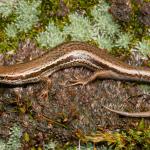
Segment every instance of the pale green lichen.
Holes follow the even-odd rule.
[[[17,0],[7,0],[5,1],[1,1],[0,4],[0,13],[2,16],[3,17],[8,17],[13,11],[15,7],[16,1]]]
[[[20,127],[19,126],[15,124],[10,130],[10,136],[8,141],[5,147],[5,150],[18,150],[21,146],[21,144],[20,139],[22,135],[22,131]]]
[[[44,47],[49,48],[54,47],[59,44],[63,42],[64,42],[65,38],[63,35],[63,33],[59,30],[60,29],[53,24],[55,23],[49,23],[49,25],[47,26],[45,31],[40,33],[39,34],[36,38],[37,41],[40,46],[40,47]]]
[[[63,33],[64,37],[71,37],[71,40],[76,41],[93,41],[93,40],[100,46],[98,47],[104,48],[110,50],[117,47],[118,48],[128,49],[131,41],[132,40],[132,36],[130,34],[122,32],[119,25],[115,22],[108,10],[110,7],[107,2],[101,1],[99,5],[95,6],[91,11],[91,16],[92,14],[93,18],[90,18],[84,15],[79,14],[76,12],[69,15],[69,18],[70,24],[66,24],[63,29]],[[38,43],[43,47],[51,47],[56,46],[57,43],[60,43],[65,40],[62,37],[62,33],[59,28],[53,27],[50,28],[53,29],[53,30],[40,33],[37,39]],[[56,42],[52,43],[54,42],[52,41],[58,41]]]
[[[99,46],[99,47],[104,48],[110,50],[115,47],[122,48],[128,48],[131,40],[131,36],[130,35],[126,33],[121,33],[120,35],[121,29],[120,31],[120,26],[116,23],[112,17],[108,12],[109,7],[108,3],[104,2],[101,2],[100,4],[96,6],[91,10],[91,15],[94,17],[90,20],[88,17],[80,15],[76,13],[69,15],[70,24],[65,26],[64,30],[64,34],[67,34],[71,36],[72,38],[72,40],[87,41],[93,40],[97,42]]]
[[[130,35],[127,33],[121,33],[119,36],[119,38],[116,42],[116,46],[120,48],[125,48],[125,49],[129,48],[129,46],[131,39],[131,35]]]
[[[70,22],[71,22],[70,24],[65,26],[63,32],[64,30],[64,34],[67,35],[71,35],[72,39],[72,40],[85,41],[91,40],[92,32],[92,27],[90,23],[90,20],[86,17],[83,16],[76,13],[72,14],[70,14],[69,17]]]
[[[34,0],[31,2],[30,2],[23,0],[18,0],[20,1],[16,1],[14,11],[13,9],[15,16],[16,14],[16,17],[14,21],[14,22],[11,23],[7,25],[5,29],[6,33],[7,36],[12,38],[16,37],[17,33],[21,32],[25,32],[25,33],[32,29],[33,26],[37,23],[39,19],[38,14],[39,16],[40,12],[38,9],[39,5],[40,7],[41,1]]]
[[[55,150],[57,145],[57,142],[53,141],[48,142],[50,143],[44,145],[44,150]]]
[[[100,47],[104,49],[110,50],[111,48],[112,50],[113,44],[111,38],[103,34],[104,35],[97,35],[96,38],[92,38],[95,39],[95,42],[96,40],[99,46]]]
[[[93,41],[93,40],[100,46],[98,47],[104,48],[110,50],[117,47],[120,48],[125,48],[123,49],[129,48],[130,40],[131,40],[131,36],[124,33],[120,30],[120,26],[115,22],[108,10],[110,8],[109,4],[102,0],[101,0],[98,5],[93,7],[91,10],[91,15],[94,17],[90,18],[86,15],[86,13],[83,15],[76,13],[78,12],[72,13],[68,16],[69,18],[70,23],[65,25],[62,32],[61,30],[52,23],[47,26],[45,31],[40,33],[36,36],[36,40],[40,47],[50,48],[55,46],[60,43],[64,42],[67,37],[71,37],[71,40],[78,41]],[[15,20],[13,22],[6,26],[5,31],[6,31],[6,35],[10,38],[15,38],[18,34],[19,32],[23,32],[27,33],[30,30],[38,23],[40,12],[39,8],[41,4],[41,0],[33,0],[31,1],[21,0],[16,2],[16,6],[14,12],[16,16]]]
[[[150,55],[150,40],[143,40],[137,43],[139,44],[136,45],[136,49],[138,49],[142,55],[146,57],[146,56]]]
[[[91,15],[93,16],[92,20],[87,17],[76,13],[69,15],[70,24],[65,26],[63,31],[65,35],[70,35],[72,39],[72,40],[87,41],[93,40],[97,42],[99,46],[99,47],[104,48],[110,50],[115,47],[122,48],[128,48],[131,40],[131,36],[130,35],[126,33],[121,33],[120,35],[121,29],[120,31],[120,26],[116,23],[112,17],[108,12],[108,10],[110,7],[108,4],[108,3],[102,1],[99,5],[95,6],[91,11]]]
[[[128,48],[129,45],[131,40],[131,36],[130,35],[126,33],[121,33],[120,35],[121,30],[119,25],[115,22],[111,15],[111,14],[108,13],[108,11],[110,7],[107,2],[102,1],[99,5],[95,6],[91,11],[91,13],[93,17],[93,36],[92,38],[98,43],[101,48],[105,48],[109,50],[110,50],[115,47],[122,48]]]
[[[8,142],[6,142],[1,139],[0,140],[0,150],[19,150],[17,149],[21,148],[21,143],[20,139],[22,135],[22,131],[20,127],[18,125],[14,124],[14,125],[10,130],[10,136]]]
[[[11,23],[10,25],[9,23],[5,29],[5,32],[7,36],[11,38],[15,38],[17,34],[17,29],[14,23]]]
[[[22,31],[26,32],[32,28],[38,21],[39,19],[38,15],[40,14],[40,10],[38,10],[39,5],[40,7],[41,1],[33,0],[32,2],[28,2],[24,0],[19,0],[17,6],[15,13],[17,17],[15,21],[15,24],[18,30],[22,32]]]
[[[71,40],[83,41],[87,42],[88,41],[95,41],[99,47],[107,49],[110,51],[114,48],[122,49],[126,49],[128,50],[136,44],[132,42],[133,37],[128,30],[128,33],[124,32],[120,25],[118,24],[109,12],[110,5],[104,0],[100,0],[98,5],[96,5],[92,8],[88,9],[88,13],[91,13],[89,18],[85,10],[79,13],[70,11],[72,12],[68,16],[70,23],[67,22],[66,24],[63,22],[64,27],[61,32],[58,27],[50,27],[55,29],[50,31],[39,32],[38,28],[34,28],[37,25],[39,20],[41,21],[41,18],[40,18],[42,2],[41,0],[10,0],[8,1],[0,2],[0,14],[2,17],[8,17],[9,24],[2,27],[5,27],[4,31],[8,38],[15,38],[19,35],[23,36],[23,40],[27,36],[31,37],[36,40],[40,47],[50,48],[62,42],[71,38]],[[143,55],[147,55],[149,53],[146,49],[145,43],[143,46],[143,41],[139,42],[136,47],[141,51]],[[46,21],[52,21],[52,18],[48,18],[50,19]],[[5,45],[9,40],[6,42],[1,45]],[[58,3],[52,2],[53,5]],[[8,16],[14,14],[10,18]],[[148,28],[148,36],[150,32]],[[38,36],[31,36],[38,34]],[[6,45],[5,48],[10,47]],[[47,31],[48,27],[45,27]],[[140,50],[143,48],[145,50]],[[36,30],[32,30],[33,28]]]
[[[112,17],[108,12],[108,9],[111,7],[107,4],[109,3],[103,2],[100,3],[100,4],[94,7],[91,11],[92,16],[94,17],[93,20],[93,29],[97,35],[100,31],[100,33],[108,35],[113,37],[114,35],[115,34],[119,32],[119,28],[120,28],[118,24],[114,21]]]

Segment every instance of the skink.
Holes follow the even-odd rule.
[[[86,67],[90,69],[94,72],[92,76],[87,80],[83,80],[77,81],[72,85],[82,84],[86,84],[96,79],[96,78],[107,79],[119,80],[130,81],[145,82],[150,83],[150,70],[148,67],[147,69],[140,67],[134,67],[126,64],[120,61],[119,61],[112,57],[105,51],[89,44],[80,42],[71,42],[67,43],[61,44],[54,48],[49,51],[49,52],[38,58],[28,62],[9,66],[0,66],[0,83],[7,84],[15,84],[13,85],[32,83],[41,81],[44,78],[48,77],[58,70],[70,67],[77,66],[82,66]],[[150,111],[148,115],[150,118]]]

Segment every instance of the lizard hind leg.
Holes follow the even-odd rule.
[[[39,98],[40,96],[40,99],[48,100],[48,96],[49,90],[50,90],[52,86],[52,82],[50,78],[48,77],[41,76],[40,79],[42,82],[44,86],[44,87],[40,93]]]
[[[72,83],[67,86],[73,86],[80,85],[84,86],[92,82],[98,78],[101,79],[107,79],[116,78],[117,74],[114,72],[110,70],[99,70],[95,72],[94,73],[94,74],[87,78],[83,79],[78,79],[70,81]]]

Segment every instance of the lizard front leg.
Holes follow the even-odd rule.
[[[40,79],[44,86],[44,87],[41,92],[40,97],[40,99],[44,99],[47,100],[48,98],[49,89],[51,88],[52,84],[51,79],[48,77],[41,76]]]

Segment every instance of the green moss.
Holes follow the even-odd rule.
[[[88,10],[94,5],[99,2],[97,1],[99,0],[91,0],[87,2],[84,0],[77,0],[79,1],[73,0],[64,0],[64,7],[65,7],[69,10],[67,16],[63,17],[57,15],[57,12],[64,9],[60,4],[59,0],[42,0],[40,5],[40,1],[31,0],[23,0],[14,2],[13,0],[10,2],[12,3],[4,3],[0,10],[1,17],[0,18],[0,27],[1,31],[0,34],[0,50],[1,52],[8,51],[11,49],[17,49],[17,47],[19,43],[16,42],[21,41],[23,41],[29,38],[35,41],[35,38],[39,32],[44,31],[45,27],[45,26],[49,24],[49,22],[55,22],[56,25],[61,29],[63,28],[65,24],[69,21],[68,18],[69,12],[72,12],[78,9],[87,11]],[[54,13],[54,16],[51,16],[51,13]],[[39,22],[38,24],[36,23]]]
[[[65,18],[67,18],[68,14],[73,12],[77,10],[84,11],[88,12],[92,6],[95,6],[93,5],[98,4],[98,0],[87,0],[89,1],[83,0],[65,0],[61,1],[63,2],[63,7],[60,3],[60,0],[43,0],[41,6],[41,22],[45,25],[47,25],[49,22],[49,18],[52,17],[54,22],[58,20],[61,20],[62,22],[66,20]],[[67,12],[66,13],[64,17],[63,13],[64,11],[69,11]]]
[[[2,29],[0,32],[0,51],[1,53],[11,50],[16,50],[16,49],[18,45],[18,39],[17,38],[9,39],[6,34]]]
[[[110,132],[102,131],[102,128],[101,131],[97,131],[97,133],[89,135],[85,135],[80,132],[78,133],[78,137],[81,141],[85,143],[89,142],[98,143],[96,144],[100,143],[98,144],[105,142],[115,150],[134,150],[138,148],[142,149],[143,150],[149,150],[150,144],[150,128],[145,128],[144,122],[143,118],[139,123],[139,125],[134,128],[118,132]]]
[[[34,42],[37,40],[37,45],[42,45],[41,41],[45,42],[43,36],[43,40],[38,40],[34,38],[40,35],[40,39],[42,39],[42,34],[45,30],[49,24],[52,21],[61,33],[62,30],[66,40],[79,40],[89,42],[96,43],[99,47],[104,48],[117,53],[124,53],[129,54],[130,49],[134,48],[140,45],[141,42],[149,40],[149,35],[146,35],[148,28],[142,25],[139,21],[139,6],[132,0],[132,5],[133,11],[130,23],[125,23],[114,21],[114,19],[109,12],[110,5],[104,0],[99,1],[97,0],[88,0],[90,1],[82,0],[62,0],[62,4],[59,0],[44,0],[40,1],[34,0],[22,0],[11,4],[11,9],[11,11],[8,11],[5,15],[4,8],[7,10],[10,6],[7,2],[4,7],[1,12],[0,23],[0,44],[1,46],[0,51],[4,51],[12,49],[17,49],[18,41],[24,41],[28,38],[32,39]],[[49,43],[48,47],[52,47]],[[87,33],[86,30],[84,28],[88,29]],[[76,13],[77,10],[80,13]]]

